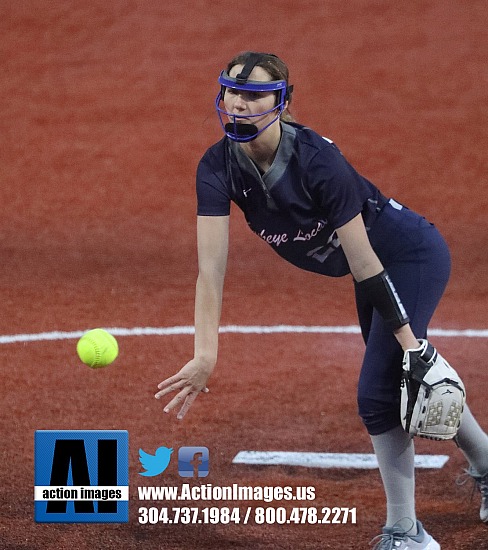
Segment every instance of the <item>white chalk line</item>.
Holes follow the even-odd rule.
[[[328,453],[306,452],[296,452],[282,451],[278,452],[262,451],[239,451],[231,463],[236,464],[261,465],[271,466],[276,465],[299,466],[310,468],[343,468],[366,469],[374,469],[378,468],[377,457],[373,454],[351,453]],[[414,459],[415,468],[434,468],[441,469],[447,462],[450,456],[444,455],[416,455]]]
[[[356,325],[342,326],[313,326],[291,325],[271,325],[267,326],[251,325],[228,325],[220,327],[219,332],[224,333],[247,334],[274,334],[293,333],[298,334],[302,333],[321,334],[360,334],[360,327]],[[194,335],[194,326],[173,326],[171,327],[139,327],[129,328],[103,327],[112,334],[119,337],[130,336],[159,336]],[[23,343],[53,340],[62,340],[79,339],[87,330],[77,331],[57,331],[26,334],[0,335],[0,345],[4,344]],[[429,336],[443,337],[478,338],[488,338],[488,329],[444,329],[434,328],[429,330]]]

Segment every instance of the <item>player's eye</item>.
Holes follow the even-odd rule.
[[[225,88],[225,94],[233,97],[239,95],[246,101],[256,101],[260,99],[266,95],[266,93],[241,90],[230,88]]]
[[[254,101],[259,100],[262,96],[263,98],[264,94],[259,92],[248,92],[248,98],[250,101]]]

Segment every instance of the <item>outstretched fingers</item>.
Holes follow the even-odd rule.
[[[158,389],[161,390],[155,394],[155,398],[159,399],[165,395],[174,391],[179,390],[188,382],[177,374],[165,380],[158,385]]]
[[[177,407],[182,403],[181,408],[177,414],[177,419],[182,420],[200,392],[208,394],[209,390],[205,385],[202,389],[197,389],[186,379],[177,374],[167,379],[159,384],[158,387],[161,390],[155,394],[155,398],[158,399],[174,391],[179,391],[168,404],[164,407],[163,412],[168,413],[173,409]]]
[[[188,395],[192,393],[192,388],[188,386],[177,393],[169,403],[163,409],[165,413],[169,413],[173,409],[186,401]]]
[[[177,414],[177,419],[179,420],[183,419],[189,409],[193,403],[200,392],[196,391],[193,391],[188,394],[181,408]]]
[[[173,409],[177,407],[182,403],[183,403],[177,415],[177,419],[180,420],[184,417],[195,400],[200,392],[208,393],[209,390],[206,387],[201,390],[196,390],[190,387],[185,387],[165,406],[163,410],[165,413],[169,413]]]

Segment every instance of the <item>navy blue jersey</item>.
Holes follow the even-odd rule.
[[[230,201],[235,202],[243,212],[250,228],[286,260],[300,268],[330,276],[342,276],[350,272],[347,262],[335,230],[361,213],[367,230],[372,226],[378,213],[387,201],[375,186],[360,174],[349,164],[335,144],[302,125],[281,122],[282,136],[274,162],[263,176],[254,163],[242,150],[240,145],[225,137],[207,150],[199,164],[197,174],[198,216],[224,216],[230,214]]]
[[[417,338],[425,338],[428,324],[448,280],[450,267],[449,251],[437,229],[425,219],[391,199],[387,200],[372,183],[356,172],[333,143],[307,128],[296,124],[282,123],[282,136],[276,156],[270,168],[263,176],[237,143],[225,138],[209,148],[199,163],[197,177],[198,215],[206,216],[224,216],[229,214],[231,200],[241,208],[251,229],[264,240],[283,258],[302,269],[330,276],[342,276],[350,272],[344,253],[337,237],[336,230],[358,215],[362,215],[371,245],[395,286],[410,319],[410,324]],[[400,425],[400,386],[403,352],[392,332],[365,295],[357,292],[356,301],[361,330],[366,344],[366,351],[358,386],[358,408],[370,435],[382,434]]]

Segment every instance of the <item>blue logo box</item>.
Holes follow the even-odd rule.
[[[128,475],[128,431],[91,430],[85,431],[79,430],[65,431],[37,430],[35,434],[35,483],[34,494],[35,521],[46,523],[128,523],[128,504],[129,498]]]

